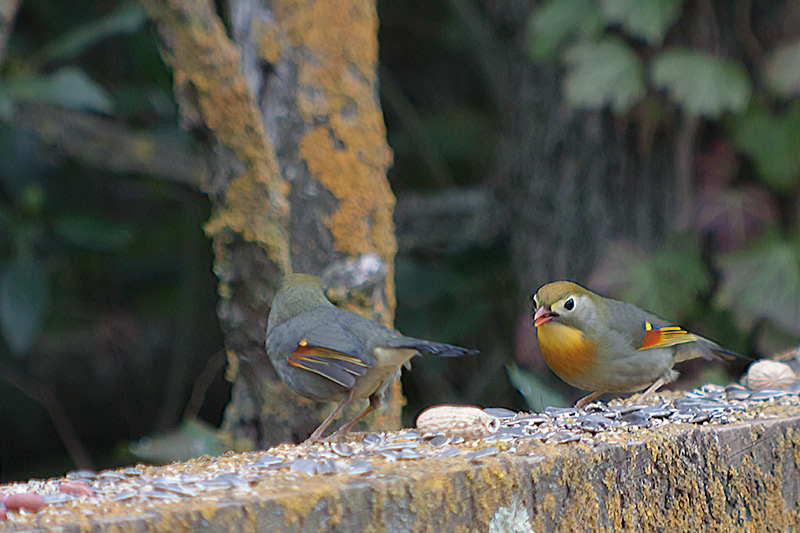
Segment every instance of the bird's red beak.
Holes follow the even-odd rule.
[[[534,317],[534,327],[538,327],[543,324],[548,322],[559,315],[543,306],[536,310]]]

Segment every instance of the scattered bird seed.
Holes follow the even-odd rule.
[[[486,408],[482,410],[488,414],[497,418],[504,419],[514,418],[518,413],[514,411],[504,408]]]
[[[356,475],[369,473],[373,471],[372,465],[367,461],[355,461],[349,464],[349,470],[346,472],[349,474]]]
[[[335,474],[339,472],[339,468],[333,460],[325,459],[318,462],[317,467],[317,474]]]
[[[500,452],[497,448],[493,447],[488,447],[490,448],[486,448],[465,454],[465,458],[472,460],[496,455]]]
[[[367,444],[371,444],[373,445],[378,444],[384,440],[382,436],[379,434],[374,433],[370,433],[370,434],[365,435],[363,441]]]
[[[551,417],[570,416],[576,416],[579,412],[577,409],[569,407],[565,408],[559,407],[554,407],[550,406],[545,408],[544,411],[545,414]]]
[[[579,441],[582,437],[578,434],[569,432],[563,432],[559,431],[551,434],[547,439],[547,443],[557,444],[561,444],[571,442]]]
[[[298,458],[291,462],[290,472],[295,473],[302,473],[310,475],[316,474],[318,465],[317,461],[313,459],[302,458]]]
[[[126,501],[132,499],[136,497],[138,493],[137,491],[130,490],[111,494],[108,498],[108,500],[117,502],[118,501]]]
[[[285,459],[274,455],[267,454],[260,457],[253,464],[260,466],[265,466],[270,467],[285,461]]]
[[[433,434],[427,434],[431,436],[423,436],[423,440],[424,440],[430,445],[434,447],[438,447],[443,445],[448,442],[448,438],[445,434],[441,433],[437,433]]]
[[[75,500],[76,496],[75,495],[63,492],[57,492],[59,493],[54,493],[42,495],[45,504],[59,504]]]
[[[397,453],[397,458],[403,460],[410,460],[422,458],[428,456],[420,452],[413,448],[404,448]]]
[[[350,457],[354,452],[353,447],[346,443],[342,442],[337,442],[332,444],[331,448],[334,453],[342,457]]]
[[[436,455],[436,457],[442,458],[453,457],[457,456],[461,454],[461,451],[456,448],[447,448],[443,450]]]

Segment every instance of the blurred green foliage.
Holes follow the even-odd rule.
[[[32,109],[65,109],[103,119],[97,123],[144,129],[186,137],[178,128],[169,72],[162,63],[143,8],[136,2],[57,3],[27,0],[21,6],[0,67],[0,406],[0,480],[61,473],[71,466],[110,466],[134,461],[125,443],[151,432],[165,430],[180,422],[199,375],[223,345],[215,314],[215,279],[211,271],[211,253],[201,228],[209,213],[209,200],[198,191],[137,170],[132,162],[126,171],[114,172],[82,159],[58,140],[72,136],[68,122],[40,131],[34,121],[18,120]],[[203,384],[206,402],[196,401],[189,416],[200,415],[217,425],[229,394],[219,362]],[[96,154],[96,160],[113,159],[114,154]]]

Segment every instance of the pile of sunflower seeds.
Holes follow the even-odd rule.
[[[387,463],[401,463],[428,458],[440,459],[455,458],[474,462],[503,452],[533,454],[537,446],[581,442],[593,445],[621,436],[626,439],[641,429],[672,423],[722,424],[759,417],[758,410],[747,410],[748,406],[765,402],[778,405],[800,405],[800,384],[784,390],[751,390],[737,384],[725,386],[708,385],[655,404],[637,405],[593,403],[583,409],[548,407],[541,413],[519,413],[503,408],[486,408],[482,412],[496,419],[491,434],[483,438],[471,440],[444,432],[424,432],[408,429],[393,433],[354,434],[345,440],[296,446],[282,445],[263,452],[206,457],[159,467],[142,465],[100,472],[81,470],[71,472],[62,478],[0,485],[0,511],[4,501],[38,500],[38,505],[8,507],[5,520],[25,524],[25,516],[38,512],[52,521],[82,501],[106,504],[114,502],[136,504],[177,501],[182,499],[251,492],[254,486],[272,482],[327,475],[368,476]]]

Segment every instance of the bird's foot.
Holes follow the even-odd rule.
[[[603,393],[600,391],[596,391],[580,399],[575,403],[574,407],[577,409],[582,409],[591,402],[600,396]]]

